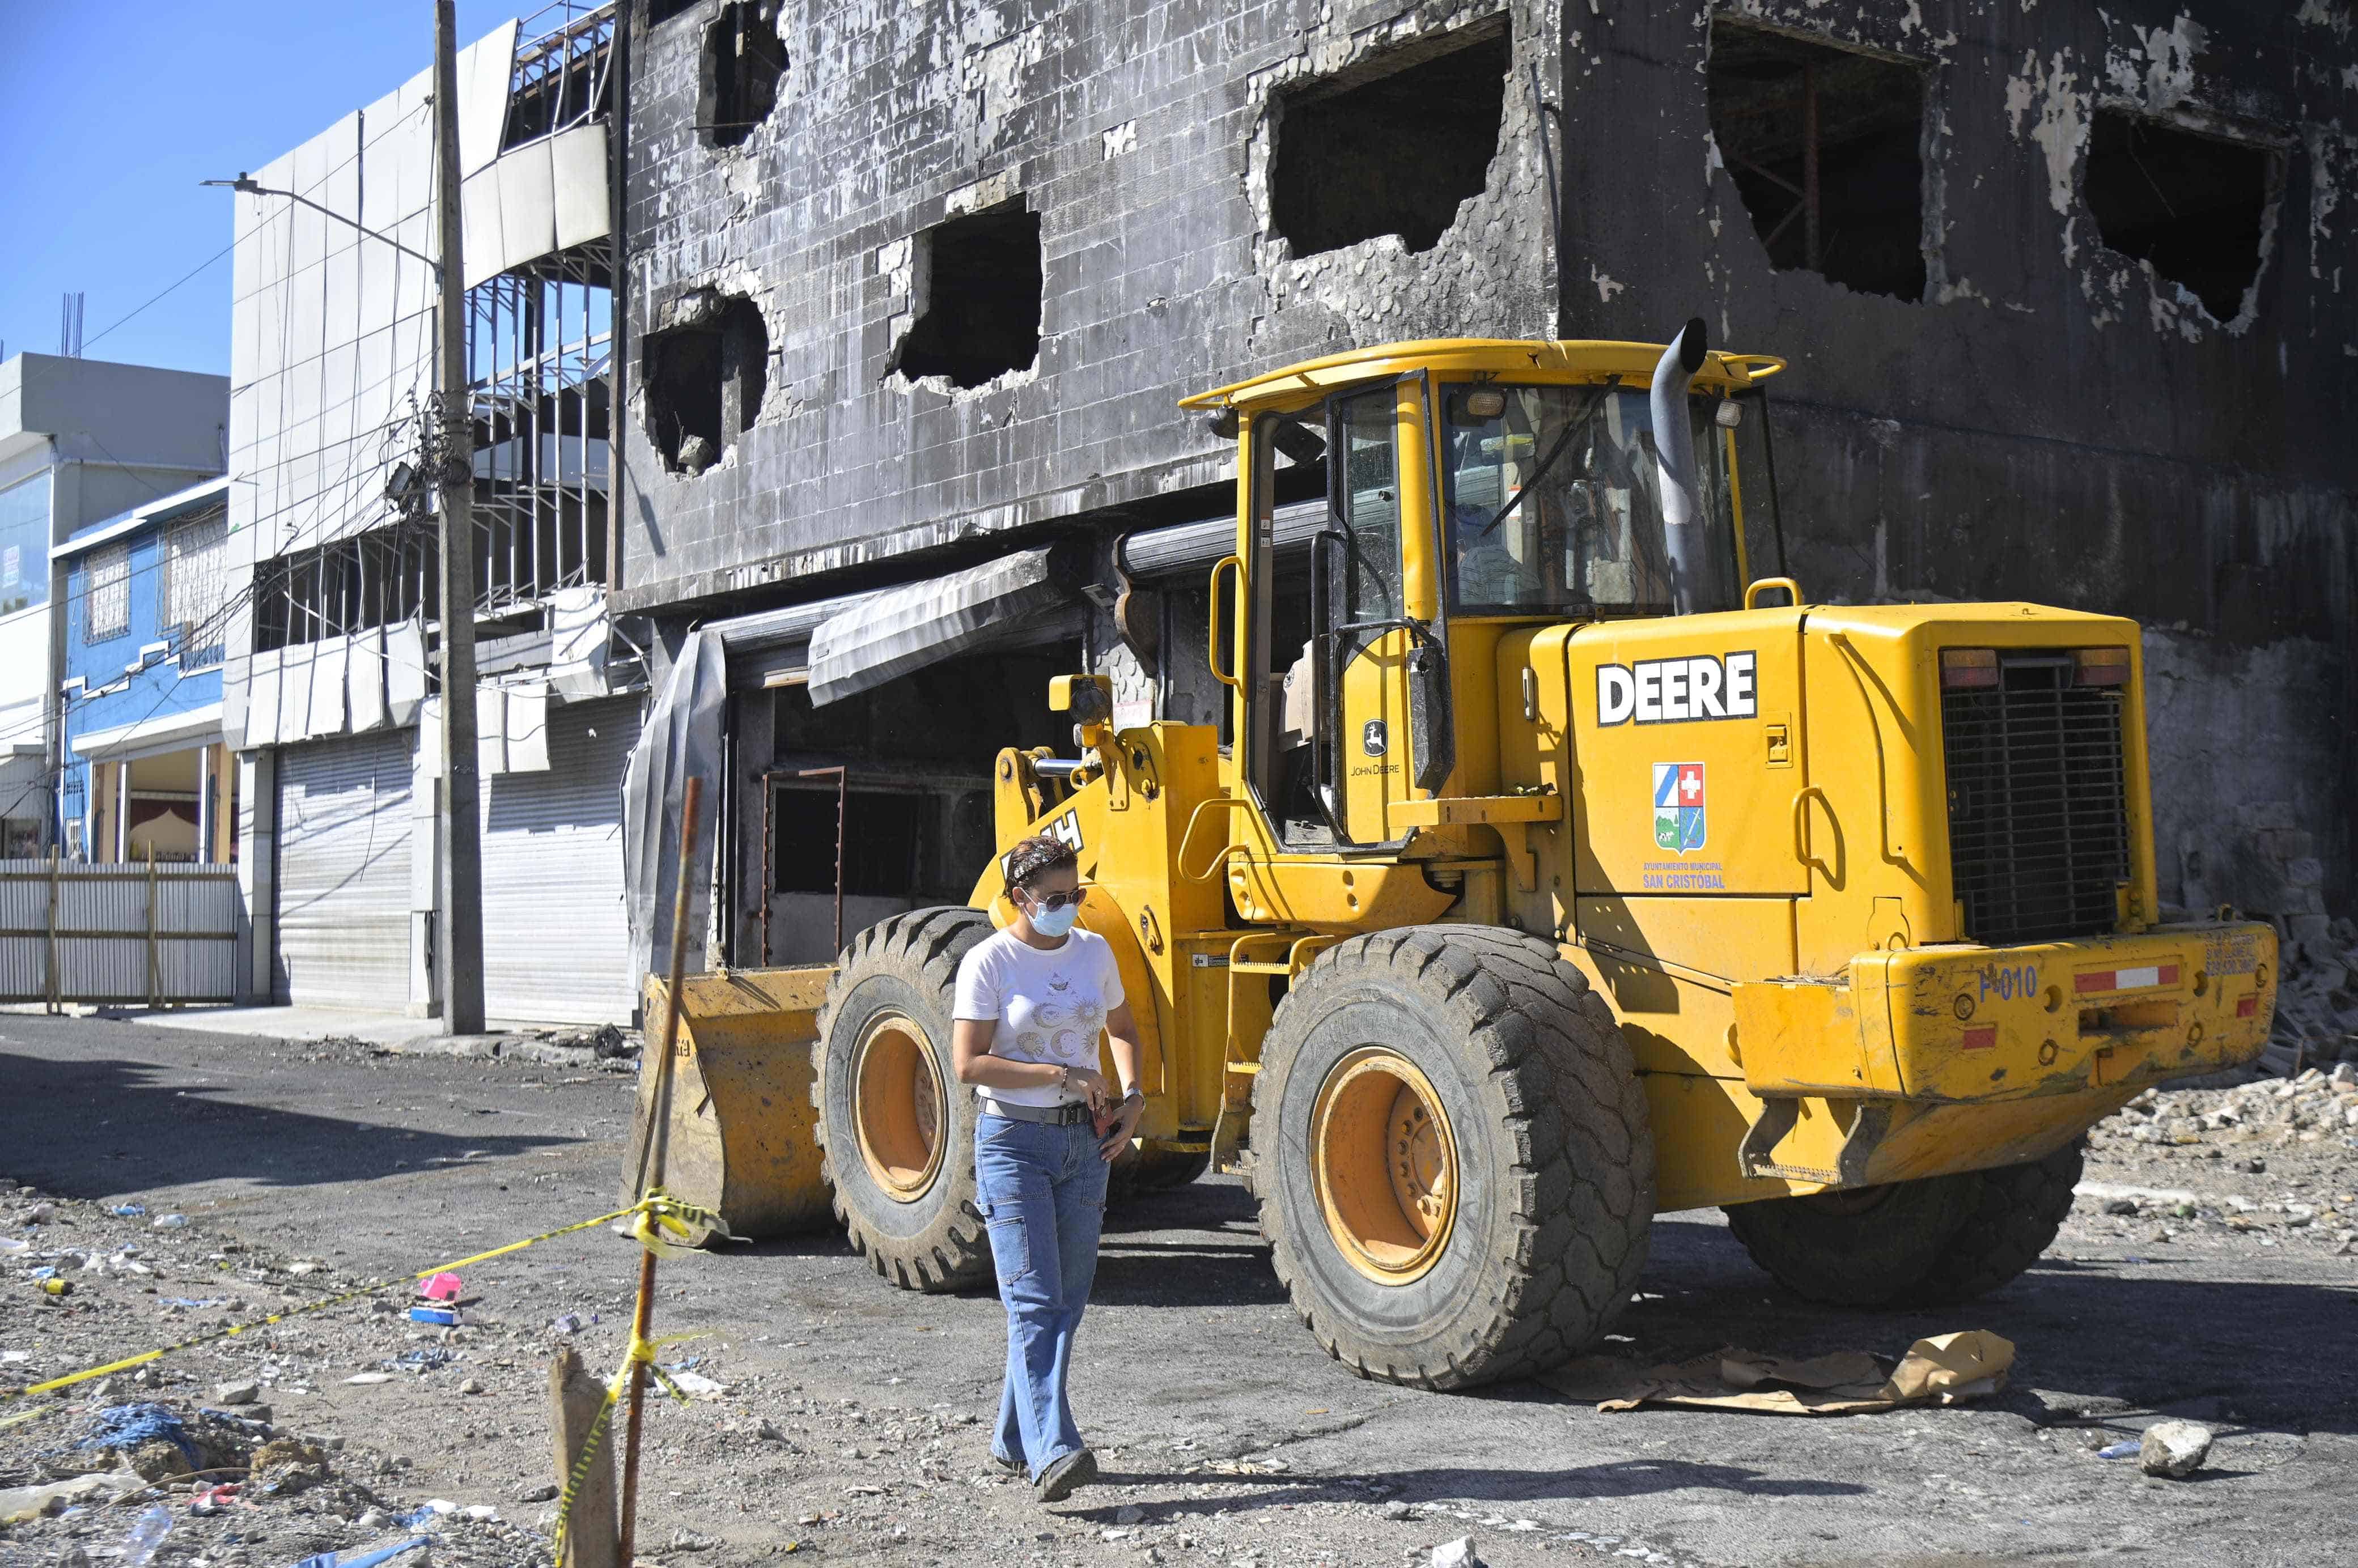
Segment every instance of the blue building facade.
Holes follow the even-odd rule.
[[[228,863],[236,856],[236,767],[222,738],[222,656],[236,599],[228,581],[228,479],[209,480],[80,531],[52,551],[65,583],[63,737],[58,816],[68,858],[97,862],[146,860]]]

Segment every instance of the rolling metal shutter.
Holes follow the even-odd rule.
[[[635,1003],[625,908],[622,831],[622,791],[625,764],[641,729],[638,698],[547,705],[548,770],[496,774],[484,779],[482,858],[484,983],[486,1017],[508,1021],[629,1024]]]
[[[286,749],[279,753],[276,910],[278,971],[274,989],[282,1001],[400,1010],[410,1001],[412,731],[397,730]]]

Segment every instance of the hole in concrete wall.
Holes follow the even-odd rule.
[[[1857,291],[1920,300],[1924,291],[1921,136],[1925,82],[1920,68],[1717,17],[1713,23],[1705,90],[1714,143],[1776,269],[1813,271]]]
[[[740,146],[774,109],[788,59],[775,26],[777,5],[739,0],[722,6],[717,18],[705,29],[698,113],[698,127],[709,146]]]
[[[2099,107],[2094,114],[2082,189],[2104,244],[2114,250],[2148,261],[2160,276],[2186,287],[2216,321],[2236,319],[2261,265],[2265,216],[2272,185],[2272,154],[2265,148],[2198,134],[2125,112]]]
[[[1431,249],[1455,219],[1460,203],[1481,193],[1498,145],[1511,49],[1507,18],[1500,16],[1445,36],[1423,47],[1391,50],[1352,70],[1281,91],[1271,159],[1270,195],[1271,224],[1299,255],[1309,255],[1393,233],[1413,253]]]
[[[1031,367],[1037,359],[1042,306],[1041,218],[1019,202],[950,219],[919,233],[912,254],[915,318],[894,350],[892,369],[909,380],[943,375],[963,389],[978,386],[1001,374]]]
[[[766,389],[767,334],[760,311],[750,300],[700,292],[685,297],[675,308],[672,326],[645,334],[642,346],[642,368],[651,438],[670,472],[694,474],[709,468],[757,420]]]

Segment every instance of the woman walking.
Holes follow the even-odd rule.
[[[1141,1109],[1135,1026],[1109,944],[1076,925],[1082,896],[1074,849],[1053,837],[1020,840],[1003,858],[1013,922],[965,956],[957,980],[952,1057],[958,1078],[978,1094],[975,1169],[1009,1330],[1007,1366],[991,1455],[1000,1465],[1026,1473],[1044,1502],[1059,1501],[1096,1476],[1096,1458],[1080,1439],[1065,1393],[1072,1346],[1093,1282],[1109,1164],[1132,1137]],[[1120,1083],[1112,1086],[1098,1070],[1100,1031],[1109,1037]]]

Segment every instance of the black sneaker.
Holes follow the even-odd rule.
[[[1097,1478],[1098,1465],[1094,1454],[1088,1448],[1082,1448],[1052,1462],[1042,1474],[1036,1484],[1040,1502],[1048,1503],[1062,1501],[1075,1490]]]
[[[1019,1476],[1025,1474],[1027,1467],[1023,1460],[1001,1454],[994,1450],[989,1455],[993,1464],[1003,1470]]]

